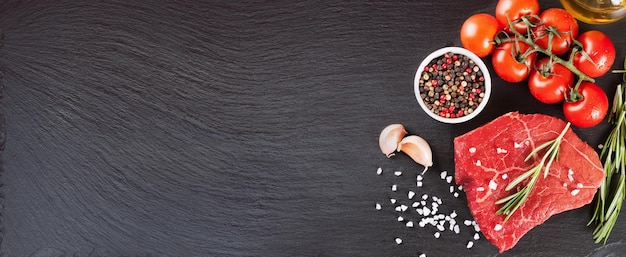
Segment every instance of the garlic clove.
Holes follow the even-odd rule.
[[[407,133],[403,125],[399,124],[391,124],[384,128],[381,133],[379,137],[379,145],[381,150],[388,158],[394,155],[397,148],[398,150],[398,145],[402,139]]]
[[[420,137],[415,135],[404,137],[398,145],[397,151],[402,151],[414,160],[415,162],[424,166],[423,174],[426,170],[433,165],[432,157],[432,153],[431,149],[429,145],[424,139]]]

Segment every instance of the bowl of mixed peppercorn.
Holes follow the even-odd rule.
[[[491,80],[489,72],[483,61],[477,56],[466,49],[459,47],[446,47],[435,51],[427,56],[420,65],[416,73],[414,84],[415,95],[419,104],[426,113],[435,120],[446,123],[459,123],[467,121],[478,115],[484,108],[491,94]]]

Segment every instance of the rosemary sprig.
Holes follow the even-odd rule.
[[[540,162],[510,182],[504,190],[509,191],[530,177],[530,181],[525,186],[515,193],[496,201],[498,205],[503,204],[501,208],[496,212],[497,216],[502,214],[506,215],[505,222],[509,219],[512,214],[524,203],[538,180],[543,170],[543,178],[546,178],[549,170],[554,160],[558,158],[558,154],[560,149],[560,144],[565,134],[570,126],[569,121],[557,138],[546,142],[536,148],[526,157],[525,161],[527,161],[540,151],[547,148]]]
[[[607,138],[600,156],[604,161],[605,178],[602,183],[596,196],[596,201],[593,215],[588,225],[596,224],[593,236],[596,243],[606,242],[616,222],[620,212],[622,204],[626,195],[626,124],[625,120],[626,112],[626,106],[624,102],[625,89],[620,83],[617,88],[613,101],[613,106],[608,120],[615,126]],[[623,78],[623,84],[626,84],[626,71],[613,71],[616,73],[624,73]],[[626,58],[624,65],[626,70]]]

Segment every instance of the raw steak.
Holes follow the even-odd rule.
[[[526,115],[513,112],[504,115],[474,130],[455,138],[454,142],[455,158],[455,179],[457,184],[462,185],[467,197],[469,207],[474,218],[485,237],[497,247],[501,253],[513,247],[521,237],[534,227],[541,224],[553,215],[583,206],[591,202],[604,177],[604,171],[596,151],[584,142],[570,129],[566,133],[561,143],[559,158],[551,166],[548,177],[544,179],[542,175],[531,192],[526,202],[504,223],[505,215],[495,215],[501,205],[495,205],[496,201],[515,192],[516,188],[505,192],[505,187],[515,178],[537,164],[546,151],[540,151],[534,158],[524,161],[531,151],[543,143],[555,139],[562,131],[566,125],[564,121],[550,116],[539,114]],[[527,185],[525,181],[518,186]]]

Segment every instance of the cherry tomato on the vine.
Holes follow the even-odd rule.
[[[528,52],[530,47],[529,45],[520,41],[516,42],[507,42],[502,44],[495,49],[492,58],[492,64],[495,72],[499,77],[508,82],[514,83],[522,81],[528,77],[538,54],[535,52]]]
[[[530,92],[536,99],[543,103],[550,104],[558,103],[563,101],[568,90],[573,85],[574,79],[574,74],[567,68],[559,63],[553,62],[549,66],[550,58],[546,57],[537,62],[537,67],[531,73],[528,80],[528,84]]]
[[[583,33],[578,37],[578,41],[582,44],[582,50],[588,54],[591,60],[587,59],[583,54],[579,53],[574,56],[573,65],[588,76],[595,78],[603,75],[609,71],[614,63],[616,51],[613,43],[609,37],[600,31],[592,30]]]
[[[534,29],[536,44],[545,49],[549,49],[550,34],[552,38],[551,50],[554,55],[561,55],[567,53],[570,49],[572,43],[578,35],[579,29],[578,23],[574,17],[564,9],[556,8],[545,9],[539,16],[542,24]]]
[[[494,16],[484,13],[479,13],[471,16],[464,22],[461,28],[460,36],[463,47],[480,57],[484,57],[490,54],[493,50],[495,48],[493,43],[494,37],[502,28]]]
[[[538,0],[527,0],[523,1],[515,0],[499,0],[496,6],[495,12],[495,16],[498,21],[503,28],[508,29],[508,24],[509,20],[514,23],[515,30],[523,34],[527,33],[527,26],[524,22],[520,22],[520,20],[523,16],[534,15],[539,14],[540,6]]]
[[[578,89],[579,93],[582,95],[582,99],[574,102],[565,101],[563,105],[563,110],[565,118],[577,127],[586,128],[591,127],[599,124],[605,117],[607,113],[609,104],[606,93],[596,84],[589,82],[582,82]]]

